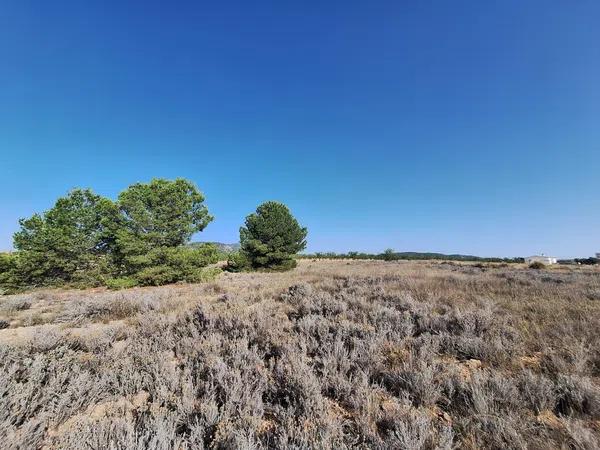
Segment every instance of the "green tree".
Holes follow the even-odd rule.
[[[18,281],[16,278],[17,253],[12,253],[2,252],[0,255],[0,295],[15,292],[18,288]]]
[[[386,261],[392,261],[396,259],[396,256],[394,250],[390,248],[387,248],[382,255],[382,258]]]
[[[15,271],[20,283],[24,285],[46,285],[73,281],[106,271],[108,263],[107,255],[110,249],[112,240],[104,219],[109,211],[114,211],[114,204],[109,200],[95,194],[90,189],[75,189],[65,197],[59,198],[51,209],[42,214],[34,214],[31,218],[19,220],[21,229],[14,234],[14,246],[18,251]]]
[[[154,179],[149,183],[138,183],[131,186],[120,194],[117,202],[121,215],[113,225],[117,249],[115,256],[118,262],[126,272],[135,272],[152,264],[150,253],[158,249],[177,247],[187,243],[195,232],[202,231],[213,219],[204,204],[204,197],[194,184],[184,179],[179,178],[175,180]]]
[[[244,227],[240,227],[240,235],[241,251],[253,268],[261,268],[275,270],[287,270],[296,266],[296,262],[293,256],[305,248],[306,244],[307,229],[300,226],[287,207],[279,202],[270,201],[262,204],[257,208],[256,212],[247,216]]]

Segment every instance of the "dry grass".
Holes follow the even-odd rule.
[[[304,448],[371,448],[424,449],[477,448],[590,449],[599,448],[600,424],[600,271],[578,267],[535,270],[517,266],[408,262],[302,260],[294,272],[223,274],[216,282],[200,285],[180,285],[119,291],[50,291],[0,298],[0,319],[7,326],[0,330],[0,443],[7,448],[219,449]]]

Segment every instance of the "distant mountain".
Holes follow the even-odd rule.
[[[238,243],[229,244],[225,243],[217,242],[192,242],[187,245],[192,247],[201,245],[206,244],[210,244],[214,245],[222,252],[229,253],[238,251],[240,248],[240,244]]]

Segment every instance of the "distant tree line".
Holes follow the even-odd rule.
[[[154,179],[148,183],[135,183],[119,194],[116,201],[100,196],[87,189],[75,189],[56,201],[53,207],[47,211],[19,221],[20,229],[14,236],[14,252],[0,254],[0,292],[12,292],[33,287],[67,285],[77,287],[106,286],[113,288],[167,284],[180,281],[197,282],[213,278],[221,269],[209,266],[218,261],[224,254],[213,244],[188,245],[192,235],[203,230],[213,219],[204,203],[204,196],[191,181],[179,178],[174,180]],[[286,270],[295,266],[294,254],[305,248],[307,230],[299,226],[285,205],[275,202],[266,202],[247,218],[245,226],[240,229],[241,250],[230,258],[229,270]]]
[[[324,252],[318,252],[310,254],[303,254],[299,256],[303,258],[320,259],[329,259],[378,260],[390,261],[401,260],[436,260],[459,261],[510,263],[523,263],[525,259],[520,257],[508,258],[486,257],[480,257],[469,255],[433,253],[409,252],[396,252],[390,248],[381,253],[376,254],[352,251],[346,253]]]
[[[600,259],[593,257],[588,257],[590,258],[586,258],[564,259],[556,261],[560,264],[571,265],[577,264],[584,265],[595,265],[600,264]]]

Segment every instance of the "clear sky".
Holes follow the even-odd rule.
[[[207,205],[216,218],[196,239],[235,242],[242,219],[264,200],[283,200],[309,231],[309,251],[380,251],[388,247],[401,251],[433,251],[505,256],[545,253],[561,257],[590,256],[600,249],[600,4],[597,0],[409,1],[268,1],[170,2],[3,0],[0,6],[0,248],[9,249],[18,218],[45,210],[72,187],[87,187],[112,198],[131,183],[158,177],[192,179],[207,196]]]

